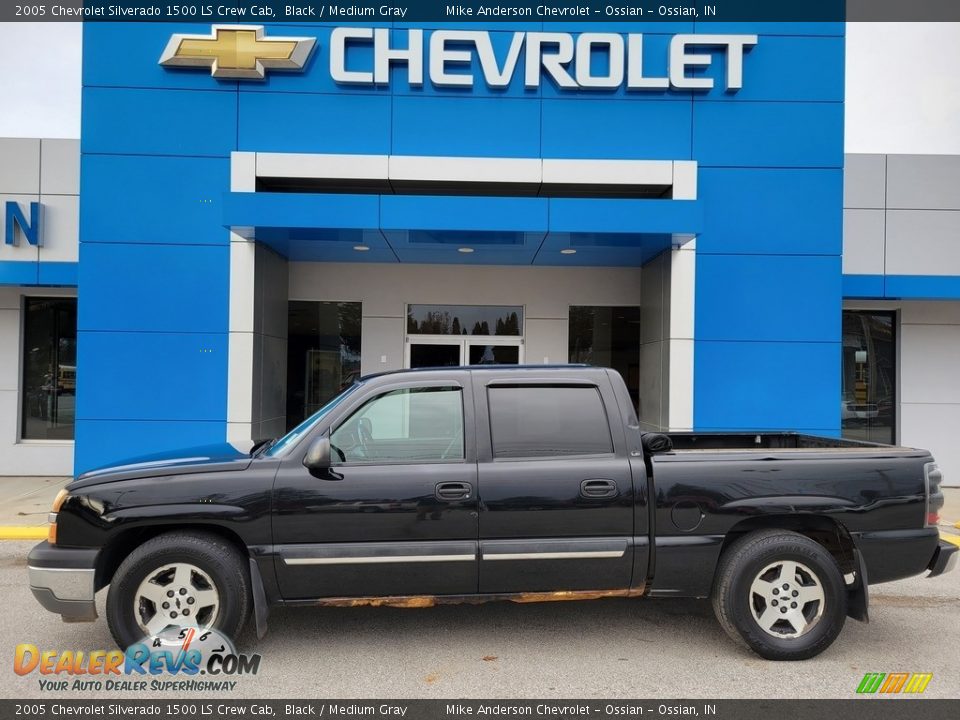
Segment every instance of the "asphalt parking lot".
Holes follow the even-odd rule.
[[[918,578],[872,587],[871,624],[849,621],[837,642],[820,657],[800,663],[774,663],[762,660],[730,641],[717,625],[708,602],[673,600],[609,600],[521,605],[509,603],[417,609],[370,608],[273,610],[269,634],[259,642],[250,631],[240,641],[240,650],[262,654],[260,674],[239,679],[236,689],[225,697],[419,698],[708,697],[738,698],[819,697],[850,698],[865,672],[933,672],[926,697],[960,698],[960,571],[932,580]],[[98,594],[101,618],[96,623],[67,625],[38,606],[27,587],[25,559],[32,542],[0,542],[0,589],[4,606],[0,616],[0,636],[7,661],[0,664],[0,686],[4,698],[53,697],[101,697],[105,693],[41,692],[37,673],[20,677],[11,670],[15,645],[30,642],[42,649],[86,651],[115,648],[102,615],[106,592]]]

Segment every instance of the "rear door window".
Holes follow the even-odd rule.
[[[591,386],[498,386],[488,388],[493,456],[499,459],[604,454],[613,454],[613,445],[607,416],[598,388]]]

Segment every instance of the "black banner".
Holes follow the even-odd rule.
[[[328,23],[365,21],[410,23],[443,21],[468,22],[528,21],[533,22],[670,22],[685,21],[708,22],[827,22],[850,21],[960,21],[960,2],[953,0],[791,0],[704,0],[687,2],[647,0],[413,0],[349,1],[319,2],[315,0],[264,0],[250,3],[245,0],[151,2],[140,0],[15,0],[0,3],[0,21],[181,22],[279,22]]]
[[[938,700],[878,698],[862,698],[847,700],[631,700],[574,699],[564,700],[219,700],[215,699],[125,700],[0,700],[0,719],[52,720],[56,718],[145,718],[191,720],[230,718],[282,719],[293,718],[363,718],[417,720],[449,720],[455,718],[653,718],[657,719],[706,718],[713,720],[790,720],[810,718],[842,718],[846,720],[955,720],[960,714],[960,700]]]

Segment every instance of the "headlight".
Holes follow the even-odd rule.
[[[50,544],[55,545],[57,538],[57,519],[58,513],[63,504],[69,496],[68,490],[62,489],[57,495],[54,501],[51,511],[48,515],[48,520],[49,526],[47,539]]]

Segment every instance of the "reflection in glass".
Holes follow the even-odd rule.
[[[843,354],[841,412],[842,433],[844,437],[891,444],[895,442],[896,328],[895,314],[890,312],[843,311]]]
[[[451,367],[460,365],[460,344],[445,344],[411,343],[410,352],[410,368]]]
[[[636,409],[639,399],[640,307],[628,307],[570,306],[569,318],[568,361],[572,363],[583,363],[615,369],[623,376]]]
[[[287,409],[287,429],[291,428],[316,411],[341,390],[360,376],[362,303],[343,302],[290,301],[288,308]]]
[[[469,345],[468,349],[469,353],[469,365],[504,364],[519,364],[519,347],[515,345],[479,345]]]
[[[463,410],[462,391],[459,387],[423,387],[394,390],[379,396],[365,404],[331,433],[331,446],[341,462],[400,462],[462,460],[464,456]]]
[[[522,336],[523,307],[495,306],[427,305],[409,305],[407,312],[407,334]]]
[[[21,435],[23,439],[69,440],[74,438],[76,383],[76,326],[77,302],[75,298],[26,298],[24,308],[24,320],[22,418]]]

